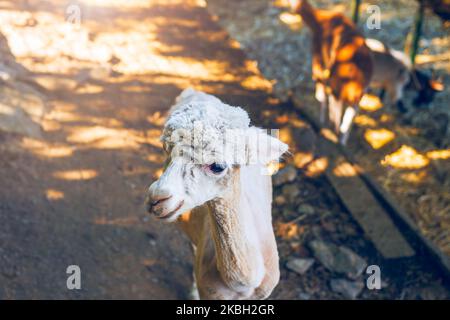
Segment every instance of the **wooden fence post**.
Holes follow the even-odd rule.
[[[361,1],[362,0],[353,0],[352,5],[352,19],[355,24],[357,24],[359,19],[359,9]]]

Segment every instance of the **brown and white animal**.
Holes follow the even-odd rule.
[[[339,13],[314,8],[305,0],[290,0],[291,7],[295,13],[299,14],[312,32],[312,77],[316,84],[316,97],[321,103],[321,113],[320,117],[321,123],[325,123],[327,110],[328,110],[328,118],[332,123],[337,134],[340,134],[340,143],[346,144],[354,117],[358,111],[359,103],[371,79],[373,66],[370,51],[366,45],[363,36],[350,19]]]
[[[272,187],[270,175],[263,174],[266,164],[279,158],[287,149],[287,145],[258,128],[251,127],[248,115],[243,109],[227,105],[213,96],[187,88],[177,99],[164,126],[162,141],[168,157],[165,170],[159,179],[150,185],[147,196],[148,210],[160,220],[171,222],[176,221],[189,237],[193,245],[195,254],[194,271],[195,284],[201,299],[262,299],[268,297],[279,281],[279,258],[271,220]]]
[[[405,53],[391,48],[380,41],[375,39],[366,39],[366,45],[371,49],[373,60],[373,75],[371,80],[370,87],[383,90],[383,92],[387,92],[390,102],[395,105],[402,113],[407,111],[402,100],[405,90],[410,89],[414,90],[418,93],[413,103],[417,106],[424,104],[429,104],[433,100],[435,93],[443,90],[444,85],[428,76],[423,72],[413,68],[409,58]]]

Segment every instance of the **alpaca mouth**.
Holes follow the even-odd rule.
[[[166,220],[174,216],[177,212],[183,205],[184,204],[184,200],[182,200],[174,210],[170,212],[163,216],[158,216],[157,218],[162,220]]]

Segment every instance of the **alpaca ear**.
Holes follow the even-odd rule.
[[[277,161],[288,149],[287,144],[283,143],[278,139],[267,134],[264,130],[257,128],[249,128],[246,135],[247,163],[250,164],[261,164],[266,165],[273,161]]]

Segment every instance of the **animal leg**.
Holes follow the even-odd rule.
[[[337,99],[332,95],[328,95],[330,96],[328,98],[330,102],[329,105],[329,117],[332,124],[334,130],[336,134],[339,134],[339,130],[342,117],[343,109],[343,103]]]
[[[378,98],[379,96],[380,101],[383,101],[385,97],[386,93],[386,89],[384,88],[382,88],[379,93]]]
[[[340,126],[340,143],[345,146],[347,143],[349,136],[352,124],[353,124],[353,120],[357,112],[357,106],[353,105],[355,106],[349,106],[345,111],[342,122]]]
[[[404,83],[400,83],[395,86],[394,87],[389,89],[389,97],[392,104],[396,106],[401,113],[403,113],[407,112],[407,110],[402,100],[403,95]]]
[[[326,122],[326,118],[328,106],[328,98],[326,94],[324,85],[320,83],[316,83],[315,90],[315,95],[316,99],[320,102],[320,124],[323,126]]]

